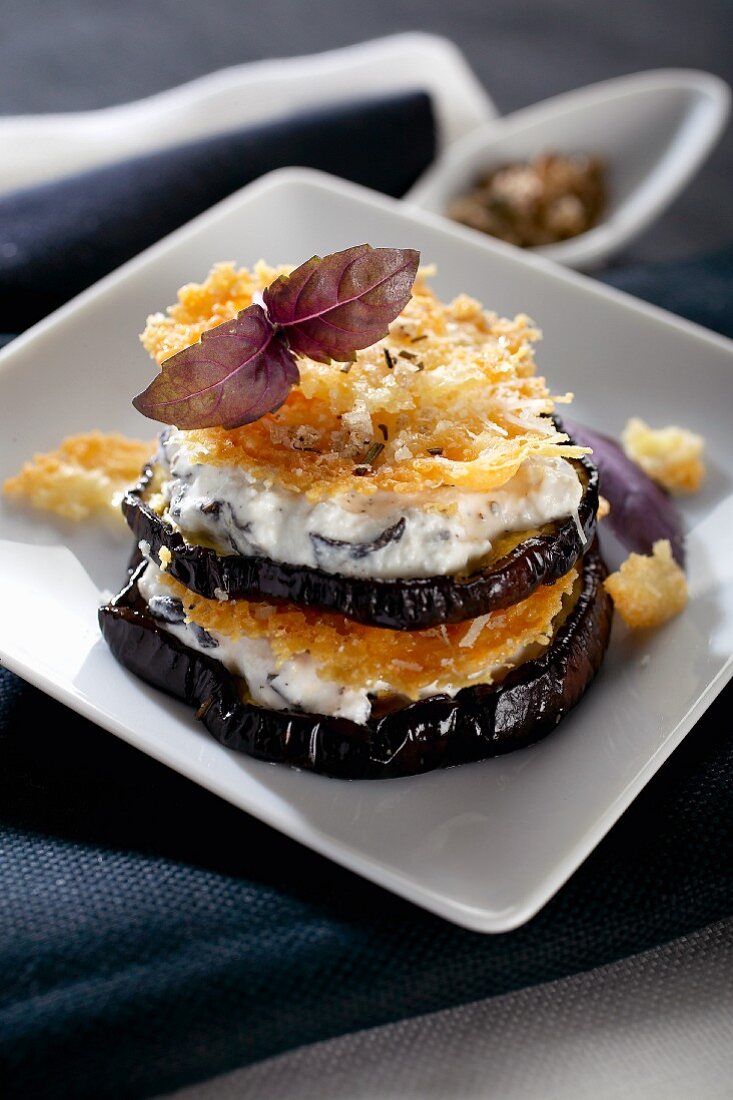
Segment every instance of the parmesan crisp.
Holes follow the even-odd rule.
[[[630,554],[617,571],[606,578],[603,584],[613,600],[615,607],[629,628],[636,629],[657,627],[681,612],[687,604],[687,585],[683,571],[673,558],[669,540],[660,540],[654,543],[652,555]]]
[[[306,651],[314,660],[320,677],[355,687],[383,680],[412,700],[433,683],[465,685],[491,682],[491,668],[506,667],[527,659],[528,647],[544,648],[552,642],[555,620],[562,610],[565,598],[570,596],[579,577],[577,566],[553,585],[539,587],[531,596],[505,609],[498,610],[471,621],[418,631],[399,631],[360,624],[337,614],[275,603],[209,599],[189,591],[166,572],[160,577],[182,603],[188,620],[211,632],[235,639],[240,636],[267,639],[280,665]]]
[[[155,451],[156,442],[131,439],[117,433],[93,432],[67,437],[55,451],[37,454],[23,466],[19,474],[5,481],[3,491],[12,498],[29,503],[37,509],[49,511],[69,520],[80,521],[95,517],[112,519],[121,524],[125,522],[120,507],[120,500],[125,489],[138,480],[142,468]]]
[[[465,294],[444,305],[419,274],[412,298],[382,341],[358,353],[351,364],[322,364],[299,358],[300,380],[279,410],[233,431],[215,427],[187,432],[197,462],[244,467],[258,480],[268,480],[316,499],[348,491],[370,494],[380,490],[407,494],[451,485],[485,493],[505,484],[529,455],[577,457],[586,450],[569,445],[547,417],[564,397],[552,398],[543,377],[536,375],[532,344],[541,337],[528,317],[498,318]],[[176,304],[150,318],[140,339],[159,364],[252,303],[254,297],[288,268],[271,268],[261,262],[251,271],[220,262],[203,283],[182,287]],[[363,469],[364,457],[374,452],[374,442],[382,445],[377,457]]]
[[[642,418],[634,417],[629,420],[622,434],[622,444],[627,455],[635,462],[655,481],[668,491],[675,494],[692,493],[699,489],[705,477],[705,467],[703,459],[704,443],[703,437],[676,425],[653,430]]]

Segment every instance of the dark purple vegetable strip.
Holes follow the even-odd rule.
[[[339,613],[362,623],[394,629],[409,630],[463,621],[515,603],[527,597],[541,584],[550,584],[565,575],[594,540],[598,502],[598,477],[596,469],[586,458],[575,462],[586,486],[579,508],[579,521],[587,539],[583,543],[573,517],[546,526],[541,533],[527,538],[503,558],[463,575],[405,579],[379,580],[329,573],[316,568],[281,563],[265,557],[234,554],[222,556],[212,549],[188,543],[144,503],[144,494],[153,471],[147,467],[139,484],[125,495],[121,507],[137,540],[145,540],[156,557],[163,546],[171,551],[170,574],[188,588],[209,598],[215,598],[217,589],[232,598],[286,601]]]
[[[501,684],[465,688],[452,698],[443,694],[407,705],[365,725],[328,716],[271,710],[242,701],[237,680],[219,663],[188,648],[158,626],[141,600],[133,577],[126,588],[98,613],[102,632],[115,657],[138,676],[191,706],[210,733],[225,746],[266,761],[284,763],[338,778],[369,779],[402,777],[493,756],[519,748],[544,736],[577,704],[601,665],[610,633],[613,606],[601,583],[607,572],[595,545],[583,560],[582,591],[548,651],[512,671]]]
[[[683,524],[678,510],[670,496],[627,456],[619,444],[608,436],[565,419],[565,428],[577,444],[593,448],[592,458],[600,473],[600,491],[611,506],[610,514],[604,522],[609,524],[619,540],[627,549],[649,555],[655,541],[669,539],[673,555],[682,567],[685,557]]]
[[[315,550],[317,559],[319,552],[329,549],[335,549],[348,552],[353,559],[359,560],[383,548],[393,542],[399,541],[404,533],[406,522],[403,516],[396,523],[385,529],[373,540],[363,543],[351,543],[347,541],[331,538],[314,533],[309,536]]]

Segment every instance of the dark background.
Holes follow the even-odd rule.
[[[0,0],[0,113],[26,113],[93,108],[139,98],[227,65],[264,58],[310,53],[400,31],[421,30],[444,34],[457,42],[503,113],[593,81],[654,67],[691,67],[709,70],[733,82],[733,0],[361,0],[106,0]],[[733,132],[730,126],[718,148],[697,178],[666,215],[619,259],[650,260],[692,255],[733,240],[733,214],[730,185],[733,174]]]

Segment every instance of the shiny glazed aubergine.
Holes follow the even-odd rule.
[[[142,679],[191,705],[207,730],[223,745],[266,761],[281,763],[339,778],[366,779],[402,777],[497,755],[527,745],[548,733],[579,700],[600,667],[609,638],[612,615],[611,602],[602,584],[606,570],[595,543],[583,560],[579,596],[546,652],[511,671],[501,683],[464,688],[454,697],[440,695],[405,705],[363,725],[339,718],[299,712],[275,711],[242,700],[243,683],[210,657],[190,649],[160,627],[151,616],[136,587],[136,570],[124,590],[98,613],[102,632],[115,657]]]
[[[594,540],[598,502],[598,471],[586,457],[574,461],[584,488],[577,516],[551,523],[526,538],[506,554],[466,574],[390,580],[346,576],[311,567],[281,563],[261,555],[221,555],[211,548],[189,543],[145,503],[145,495],[154,472],[147,466],[139,483],[125,494],[121,508],[137,540],[147,542],[155,559],[163,547],[172,554],[166,570],[184,586],[210,599],[225,594],[228,599],[275,600],[336,612],[361,623],[399,630],[415,630],[464,621],[514,604],[530,596],[539,585],[554,583],[568,572]]]

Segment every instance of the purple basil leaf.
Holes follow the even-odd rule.
[[[261,306],[252,304],[233,319],[205,332],[200,341],[184,349],[163,362],[161,372],[145,391],[133,400],[133,405],[147,417],[185,429],[219,426],[230,429],[256,420],[283,404],[292,386],[300,379],[294,355],[274,330]]]
[[[605,435],[563,418],[563,426],[575,443],[593,448],[592,459],[600,471],[600,491],[610,503],[611,509],[605,523],[609,524],[619,540],[628,549],[644,554],[651,554],[654,541],[669,539],[674,557],[680,565],[684,565],[684,537],[682,519],[671,497],[627,456],[619,444]]]
[[[263,298],[271,321],[282,329],[291,348],[298,353],[320,362],[352,360],[354,352],[370,346],[386,335],[388,327],[409,301],[419,262],[419,252],[413,249],[373,248],[365,244],[323,257],[315,256],[287,276],[281,276],[264,291]]]

